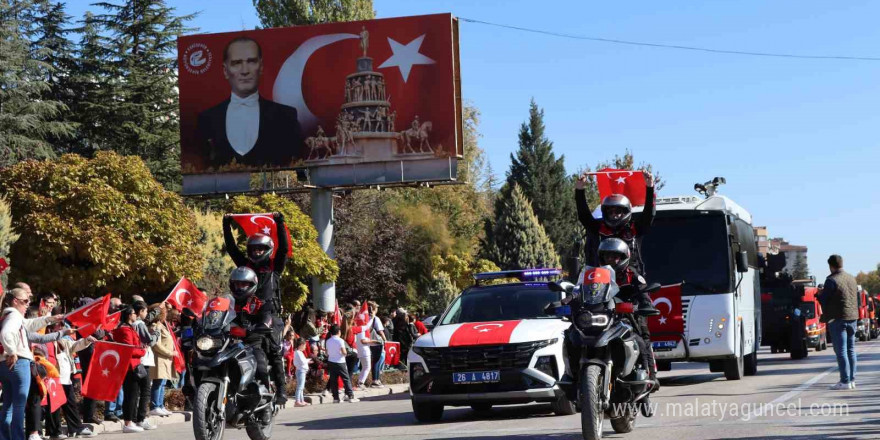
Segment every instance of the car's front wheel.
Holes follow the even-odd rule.
[[[439,421],[442,417],[444,409],[443,405],[424,403],[418,403],[412,400],[412,406],[415,418],[422,423],[431,423]]]

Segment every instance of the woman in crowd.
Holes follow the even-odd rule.
[[[61,439],[65,437],[61,432],[61,415],[63,414],[67,424],[67,431],[70,436],[83,437],[91,437],[95,435],[89,428],[83,425],[73,387],[72,377],[76,370],[76,366],[73,356],[78,352],[90,346],[97,339],[92,336],[74,341],[70,336],[65,336],[54,343],[55,365],[59,372],[59,381],[63,389],[67,401],[58,410],[47,415],[46,420],[46,434],[53,439]],[[65,325],[60,322],[55,324],[51,330],[57,332],[65,330]],[[60,306],[51,312],[55,314],[61,314]]]
[[[406,310],[402,309],[398,309],[393,323],[394,327],[393,334],[395,341],[400,342],[400,368],[405,369],[406,367],[406,357],[413,343],[418,336],[418,334],[411,322]]]
[[[2,324],[0,328],[0,341],[3,347],[3,352],[0,356],[0,384],[2,384],[2,408],[0,408],[0,440],[24,440],[25,432],[25,407],[31,385],[31,364],[34,357],[29,345],[29,334],[38,331],[47,325],[62,320],[61,316],[50,316],[26,320],[25,315],[31,300],[30,295],[25,289],[14,288],[3,298]]]
[[[296,369],[296,383],[295,406],[299,407],[307,406],[311,405],[304,400],[304,390],[306,382],[306,374],[309,368],[309,363],[313,361],[305,356],[304,351],[306,348],[306,339],[302,338],[297,338],[294,343],[294,355],[293,362]]]
[[[358,353],[354,348],[356,344],[355,340],[358,333],[360,333],[360,327],[354,325],[354,312],[351,310],[347,310],[343,315],[341,329],[342,338],[347,345],[346,349],[347,353],[345,357],[345,361],[349,376],[352,381],[352,386],[355,391],[359,390],[354,384],[354,374],[358,361]]]
[[[152,332],[159,334],[156,344],[152,346],[155,366],[150,368],[151,390],[151,408],[150,415],[164,417],[172,414],[164,406],[165,385],[168,380],[173,380],[177,377],[174,368],[175,346],[170,332],[166,323],[167,309],[163,303],[150,306],[150,316],[157,314],[151,323]]]
[[[372,380],[371,387],[378,388],[384,387],[380,379],[381,372],[384,368],[385,355],[384,344],[388,337],[381,318],[377,315],[378,309],[377,302],[369,301],[369,310],[371,323],[370,327],[373,333],[371,338],[376,342],[370,348],[373,361],[372,376]]]
[[[150,396],[151,383],[149,373],[141,363],[141,359],[146,353],[144,345],[134,326],[139,316],[133,307],[127,307],[122,310],[120,326],[113,331],[113,340],[118,343],[134,346],[128,370],[123,384],[124,400],[123,416],[124,422],[123,433],[135,433],[155,428],[146,419]]]

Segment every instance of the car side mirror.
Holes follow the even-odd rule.
[[[748,257],[746,251],[741,251],[736,253],[736,268],[738,272],[743,273],[748,272]]]

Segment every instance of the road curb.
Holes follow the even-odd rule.
[[[362,399],[396,394],[407,393],[409,389],[409,384],[392,384],[387,385],[383,388],[369,388],[359,391],[355,391],[355,397]],[[147,418],[148,421],[159,429],[164,425],[190,422],[192,418],[192,412],[177,411],[166,417],[160,417],[152,416]],[[105,422],[93,424],[87,423],[83,425],[89,427],[95,434],[123,432],[123,422],[117,422],[105,421]],[[305,400],[315,405],[328,404],[332,404],[333,400],[329,393],[325,397],[318,394],[313,394],[305,395]],[[292,396],[289,396],[289,400],[283,411],[294,409]]]
[[[359,391],[354,392],[356,398],[361,399],[396,394],[407,393],[409,390],[409,386],[408,382],[403,384],[393,384],[387,385],[383,388],[369,388]],[[333,404],[333,398],[329,391],[325,397],[320,394],[308,394],[304,396],[305,400],[313,405],[328,404]],[[289,408],[293,406],[289,403],[287,407]]]

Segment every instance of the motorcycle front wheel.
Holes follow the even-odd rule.
[[[218,385],[210,382],[206,382],[199,385],[195,401],[193,407],[193,428],[195,440],[218,440],[222,439],[225,427],[225,422],[217,408],[217,404],[219,397]]]
[[[604,413],[600,396],[603,392],[602,372],[600,367],[596,365],[589,365],[582,370],[582,374],[580,381],[581,417],[582,433],[584,440],[600,440],[602,436]]]

